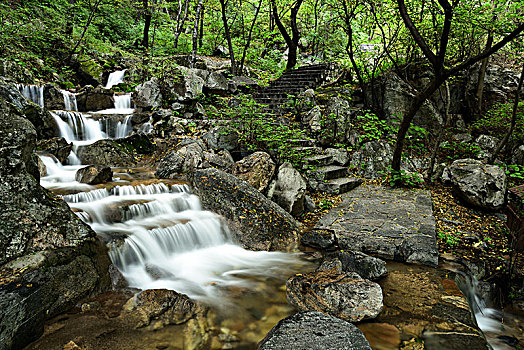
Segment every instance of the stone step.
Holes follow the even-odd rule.
[[[353,189],[357,187],[363,183],[363,179],[352,177],[343,177],[339,178],[332,179],[322,182],[318,183],[318,190],[326,193],[333,194],[340,194],[348,192]]]
[[[319,181],[329,180],[344,177],[347,175],[347,169],[348,168],[334,165],[329,165],[327,166],[323,166],[316,169],[308,172],[308,175],[314,178]]]
[[[307,165],[316,166],[324,166],[332,164],[333,160],[333,157],[329,155],[316,155],[314,156],[308,157],[304,159],[304,160]]]
[[[290,139],[292,140],[288,140],[288,142],[297,147],[307,147],[314,146],[314,141],[311,139]]]
[[[313,146],[301,146],[299,147],[295,147],[294,146],[293,151],[299,154],[306,155],[312,155],[319,154],[322,152],[322,148]]]

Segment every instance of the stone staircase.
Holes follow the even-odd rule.
[[[255,101],[262,105],[267,106],[267,110],[277,114],[284,114],[293,110],[293,103],[295,98],[308,89],[314,89],[320,86],[326,79],[332,67],[328,62],[321,64],[306,66],[286,72],[279,78],[271,82],[269,86],[261,88],[254,94]]]
[[[348,168],[336,163],[332,155],[324,154],[322,148],[314,146],[313,140],[309,139],[303,139],[301,140],[293,140],[293,151],[298,154],[306,155],[304,158],[303,174],[307,180],[309,187],[313,190],[333,194],[341,194],[349,191],[360,185],[363,181],[362,179],[348,176]]]

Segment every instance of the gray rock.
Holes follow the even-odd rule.
[[[122,317],[131,321],[136,329],[148,326],[152,329],[158,329],[168,325],[174,325],[186,323],[198,313],[204,311],[204,307],[199,303],[190,299],[188,296],[171,290],[161,289],[155,289],[151,290],[146,290],[139,293],[130,299],[123,307],[123,313]]]
[[[245,248],[253,250],[274,250],[291,251],[297,247],[299,225],[293,217],[276,204],[265,197],[246,182],[234,176],[216,169],[212,169],[198,170],[193,173],[190,179],[194,193],[200,197],[203,207],[225,217],[229,227],[241,245]]]
[[[365,279],[374,280],[384,277],[388,273],[385,262],[382,260],[357,251],[337,251],[332,253],[328,253],[325,258],[325,261],[331,261],[336,260],[340,261],[342,266],[341,270],[344,272],[354,272],[356,273]]]
[[[193,139],[186,139],[186,143],[182,142],[179,149],[175,152],[171,151],[160,162],[155,173],[158,178],[176,178],[183,174],[197,169],[201,169],[210,166],[205,163],[205,157],[203,143]]]
[[[303,349],[318,350],[332,349],[343,350],[371,350],[370,346],[363,334],[357,327],[350,323],[335,317],[312,311],[306,312],[299,312],[282,320],[274,327],[270,331],[258,345],[259,350]]]
[[[461,134],[457,134],[453,135],[453,139],[459,142],[466,143],[472,142],[473,138],[470,133],[459,133]]]
[[[33,154],[37,133],[32,123],[23,116],[12,103],[0,95],[0,196],[2,204],[0,212],[0,268],[3,282],[0,286],[0,349],[4,350],[23,347],[42,333],[44,318],[55,316],[73,306],[82,298],[108,286],[110,282],[107,273],[109,259],[102,243],[96,239],[96,234],[73,214],[65,202],[56,199],[38,184],[38,171]]]
[[[40,151],[44,151],[49,153],[56,157],[62,164],[64,164],[70,153],[73,147],[72,143],[68,143],[63,137],[58,137],[54,138],[45,140],[41,140],[37,142],[36,149]]]
[[[228,151],[224,149],[216,153],[204,151],[203,153],[205,161],[212,167],[222,170],[226,172],[232,172],[233,167],[235,163],[231,155]]]
[[[378,140],[380,141],[371,141],[363,144],[361,149],[355,152],[352,157],[350,165],[358,169],[358,174],[365,176],[363,177],[374,179],[382,177],[383,173],[387,173],[392,161],[393,151],[391,147],[387,142]]]
[[[339,165],[344,166],[348,164],[350,160],[350,158],[349,154],[346,149],[340,148],[339,149],[333,148],[328,148],[325,150],[325,154],[331,156],[335,162]]]
[[[275,173],[276,166],[270,155],[265,152],[256,152],[235,163],[233,167],[233,174],[241,179],[246,181],[259,191],[264,193]]]
[[[335,246],[336,242],[336,238],[332,230],[318,229],[314,229],[309,231],[302,235],[301,239],[301,243],[306,246],[324,250]]]
[[[332,271],[318,271],[306,274],[298,274],[288,279],[286,286],[288,303],[296,307],[301,311],[316,311],[323,312],[350,322],[358,322],[363,320],[376,318],[382,310],[383,306],[383,302],[382,289],[377,283],[362,279],[357,273],[349,273],[337,274]]]
[[[114,104],[113,91],[105,89],[101,87],[94,88],[91,86],[87,86],[82,89],[79,92],[76,96],[77,106],[79,111],[83,112],[90,111],[96,111],[114,108]]]
[[[305,194],[307,185],[306,181],[298,171],[289,163],[286,162],[280,166],[277,175],[276,180],[272,182],[268,191],[268,198],[274,201],[293,216],[296,216],[302,213],[304,209]]]
[[[158,108],[162,106],[162,95],[157,77],[152,79],[141,84],[136,87],[133,95],[133,99],[134,103],[137,107],[148,108],[146,109],[154,108]]]
[[[218,150],[225,149],[231,152],[239,148],[239,144],[238,143],[239,137],[238,133],[234,130],[228,127],[219,127],[214,128],[207,133],[202,137],[207,143],[208,147],[213,150]]]
[[[257,81],[254,80],[248,77],[242,76],[235,76],[228,81],[228,87],[230,92],[235,93],[238,91],[245,92],[255,89],[258,85]]]
[[[220,72],[211,72],[207,77],[205,81],[204,88],[208,91],[212,93],[219,94],[223,94],[227,92],[229,87],[227,78]]]
[[[308,112],[303,116],[303,122],[304,122],[308,124],[311,131],[316,132],[320,131],[321,128],[320,123],[320,119],[322,114],[321,110],[319,106],[315,106]]]
[[[455,161],[447,168],[450,181],[461,198],[469,204],[488,210],[499,210],[504,204],[507,185],[507,179],[503,170],[497,166],[484,164],[478,160],[470,159],[460,159]]]
[[[33,82],[34,80],[30,71],[26,68],[21,65],[11,61],[6,60],[2,60],[0,64],[0,76],[13,83],[24,83],[29,84]]]
[[[340,248],[346,251],[361,251],[381,258],[433,266],[438,266],[438,251],[435,234],[436,228],[431,199],[429,191],[421,190],[392,189],[380,186],[362,186],[342,195],[343,202],[331,210],[319,220],[315,228],[333,230]]]
[[[43,162],[39,156],[38,158],[38,170],[39,172],[40,178],[46,176],[47,174],[47,170],[46,166]]]
[[[110,167],[106,166],[95,165],[91,165],[79,169],[75,175],[75,180],[81,183],[84,183],[92,185],[99,184],[106,182],[110,182],[112,179],[113,173]]]
[[[478,146],[484,151],[489,153],[493,153],[500,141],[496,138],[488,135],[480,135],[475,141]]]
[[[65,109],[63,93],[58,89],[54,86],[50,84],[46,84],[44,88],[44,103],[45,107],[49,110],[63,110]]]
[[[134,162],[132,156],[125,152],[122,146],[113,140],[107,139],[102,139],[90,145],[79,147],[77,153],[83,164],[99,165],[113,167],[124,167],[131,166]]]
[[[512,154],[511,160],[512,164],[523,165],[524,165],[524,145],[518,146],[520,147],[515,148]]]
[[[304,211],[307,212],[311,212],[315,210],[316,209],[316,205],[312,198],[310,196],[306,195],[305,197],[304,204]]]

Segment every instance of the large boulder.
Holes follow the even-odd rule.
[[[125,151],[123,147],[113,140],[107,139],[102,139],[90,145],[79,147],[77,153],[83,164],[100,165],[114,167],[124,167],[131,166],[134,162],[132,156]]]
[[[65,106],[64,97],[61,91],[51,84],[44,85],[44,103],[45,107],[49,110],[63,110]]]
[[[226,149],[216,152],[211,152],[205,151],[203,152],[205,160],[209,165],[211,167],[216,168],[222,170],[226,172],[231,172],[234,165],[234,161],[231,155]]]
[[[396,73],[390,72],[375,80],[373,85],[369,86],[366,90],[366,98],[374,108],[390,122],[399,116],[404,115],[415,96],[417,92],[408,84],[399,77]],[[443,122],[442,117],[431,101],[427,100],[420,108],[413,120],[413,124],[424,128],[435,136]]]
[[[300,312],[279,321],[258,345],[258,349],[263,350],[297,349],[320,350],[330,349],[345,350],[372,350],[364,335],[357,327],[350,323],[335,317],[318,312],[309,311],[307,312]]]
[[[75,180],[81,183],[84,183],[92,185],[99,184],[106,182],[108,182],[112,180],[113,173],[110,167],[106,166],[94,165],[90,165],[79,169],[75,175]]]
[[[220,126],[212,129],[202,137],[207,143],[209,148],[213,150],[218,150],[225,149],[231,152],[239,148],[239,137],[238,132],[230,128],[224,126]]]
[[[2,179],[0,186],[1,209],[0,214],[0,269],[1,273],[0,292],[0,327],[1,333],[0,350],[15,349],[21,348],[42,334],[44,319],[65,311],[75,305],[81,299],[110,285],[107,269],[110,263],[105,248],[91,229],[74,215],[65,202],[56,198],[38,184],[38,172],[33,154],[37,133],[30,121],[23,117],[16,107],[0,96],[0,175]]]
[[[252,185],[256,189],[261,192],[265,191],[274,175],[276,166],[268,153],[259,151],[252,154],[235,163],[233,167],[233,174],[241,179],[246,181]]]
[[[62,164],[66,161],[73,147],[73,143],[69,143],[62,137],[50,138],[52,139],[41,140],[37,142],[36,149],[40,151],[44,151],[51,154],[57,158]]]
[[[268,198],[274,201],[278,204],[285,210],[294,216],[301,214],[304,210],[305,195],[307,184],[305,180],[299,172],[289,163],[285,161],[279,168],[276,180],[272,182],[268,191]]]
[[[16,83],[24,83],[28,84],[33,82],[33,78],[31,72],[26,68],[21,64],[10,61],[4,59],[0,63],[0,76],[11,82]]]
[[[141,84],[136,87],[133,96],[133,100],[136,106],[148,109],[154,108],[158,108],[162,106],[162,95],[159,82],[157,78],[152,78],[152,79]]]
[[[170,151],[160,162],[155,173],[158,178],[176,178],[185,173],[206,167],[205,160],[205,153],[204,155],[205,148],[203,144],[200,140],[191,139],[187,139],[182,142],[177,151]]]
[[[515,148],[512,153],[511,162],[513,164],[521,165],[524,166],[524,145],[520,145],[520,146]]]
[[[329,270],[327,271],[321,271],[304,274],[297,274],[291,277],[286,283],[287,297],[288,302],[297,308],[301,311],[318,311],[332,315],[350,322],[358,322],[363,320],[376,318],[383,308],[383,302],[382,289],[377,283],[362,279],[357,273],[345,273],[339,274]]]
[[[161,83],[161,89],[164,99],[164,104],[170,104],[180,102],[188,102],[193,100],[202,95],[204,86],[209,72],[199,69],[179,66],[168,79],[163,79]]]
[[[357,169],[359,174],[365,176],[363,177],[374,179],[382,177],[384,174],[389,172],[389,167],[391,164],[393,156],[393,151],[390,145],[385,141],[378,140],[376,141],[370,141],[362,145],[361,149],[354,153],[351,159],[351,165]]]
[[[91,86],[87,86],[82,89],[79,92],[76,96],[77,106],[79,111],[83,112],[92,111],[96,111],[115,108],[114,102],[113,91],[109,90],[99,87],[94,88]]]
[[[480,161],[472,159],[460,159],[453,162],[445,171],[443,177],[448,178],[456,191],[461,198],[468,203],[474,206],[489,210],[499,210],[504,204],[507,185],[507,179],[505,173],[499,166],[484,164]]]
[[[193,188],[193,192],[200,197],[204,208],[223,216],[226,220],[230,229],[236,237],[239,243],[245,248],[253,250],[273,250],[292,251],[297,247],[299,225],[293,217],[276,204],[268,199],[245,181],[217,169],[211,169],[198,170],[193,173],[190,180]]]

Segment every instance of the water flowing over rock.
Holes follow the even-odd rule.
[[[51,317],[70,308],[82,298],[99,289],[109,285],[107,270],[109,262],[105,249],[88,226],[80,222],[63,201],[58,200],[41,187],[37,182],[38,174],[32,153],[35,146],[36,132],[32,124],[17,111],[12,104],[0,97],[0,165],[2,209],[0,213],[0,261],[4,283],[0,284],[0,349],[21,348],[40,335],[43,330],[43,321],[45,317]]]
[[[76,96],[77,105],[79,111],[85,112],[90,111],[97,111],[111,109],[115,106],[113,92],[109,90],[99,87],[94,88],[91,86],[87,86],[82,88]]]
[[[268,191],[268,198],[274,201],[278,204],[285,210],[294,216],[301,214],[304,210],[305,193],[307,185],[305,180],[301,175],[290,163],[286,162],[279,167],[276,180],[272,182]]]
[[[73,147],[72,143],[67,142],[63,137],[57,137],[52,139],[42,140],[38,141],[36,148],[40,151],[44,151],[49,153],[56,157],[61,163],[65,163]]]
[[[112,180],[113,173],[110,167],[106,166],[95,166],[92,165],[82,168],[77,171],[75,176],[75,180],[81,183],[84,183],[92,185],[108,182]]]
[[[445,171],[444,177],[448,177],[457,192],[463,200],[472,205],[489,210],[496,210],[501,208],[504,204],[507,185],[507,179],[503,170],[497,166],[484,164],[480,161],[472,159],[460,159],[453,162]]]
[[[323,350],[328,349],[351,350],[371,350],[370,346],[363,334],[357,327],[350,323],[335,317],[318,312],[309,311],[307,312],[300,312],[282,320],[274,327],[271,330],[259,344],[257,348],[261,350],[300,349]]]
[[[89,164],[105,166],[122,167],[130,166],[134,163],[133,158],[118,145],[115,141],[107,139],[102,139],[92,144],[79,147],[78,152],[77,153],[83,164]]]
[[[57,110],[64,109],[64,99],[63,95],[60,90],[50,84],[44,86],[43,96],[45,107],[49,110]]]
[[[375,280],[385,276],[388,272],[384,261],[380,259],[367,255],[361,252],[349,251],[339,251],[331,253],[327,253],[324,260],[318,270],[330,270],[334,266],[340,266],[339,272],[352,272],[356,273],[364,279]]]
[[[229,227],[243,247],[253,250],[274,250],[291,251],[297,247],[299,225],[292,217],[280,207],[268,199],[246,182],[226,173],[216,169],[195,170],[190,179],[195,193],[200,197],[205,208],[225,217]]]
[[[248,182],[256,189],[261,192],[265,191],[274,175],[276,167],[270,155],[265,152],[256,152],[235,163],[233,169],[233,174],[239,178]]]
[[[306,274],[298,274],[290,278],[286,284],[288,302],[302,311],[318,311],[332,315],[350,322],[358,322],[363,320],[376,318],[382,310],[383,303],[382,289],[377,283],[362,279],[357,273],[346,273],[338,274],[331,271],[319,271]]]

